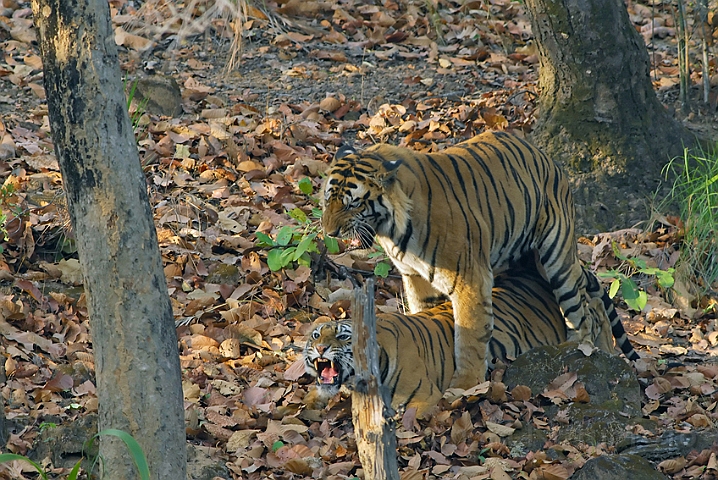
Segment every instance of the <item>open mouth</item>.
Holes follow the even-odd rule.
[[[314,362],[314,366],[319,375],[317,378],[317,382],[322,385],[338,385],[340,382],[340,376],[338,368],[333,361],[325,359],[316,359]]]

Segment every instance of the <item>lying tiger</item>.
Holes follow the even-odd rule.
[[[412,315],[390,314],[377,314],[377,334],[381,380],[391,393],[393,409],[416,407],[419,417],[436,404],[448,387],[455,369],[454,356],[454,327],[451,303],[446,302],[429,310]],[[495,316],[495,326],[489,349],[492,359],[510,360],[537,346],[558,344],[566,341],[566,329],[563,316],[547,282],[535,271],[512,271],[497,276],[492,293]],[[354,372],[352,348],[352,325],[350,320],[321,322],[311,332],[304,351],[305,370],[317,379],[317,386],[306,395],[304,402],[310,409],[322,408]],[[614,330],[618,346],[627,353],[634,352],[619,321]],[[608,325],[606,314],[597,316],[603,333],[609,335],[613,326]]]
[[[494,325],[495,308],[492,304],[493,278],[512,263],[534,251],[550,287],[547,291],[560,306],[566,321],[568,340],[591,341],[597,338],[600,328],[587,307],[591,299],[608,306],[605,290],[587,291],[588,283],[596,280],[591,273],[582,272],[574,236],[574,206],[567,178],[560,168],[540,150],[518,137],[502,132],[487,132],[438,153],[422,154],[409,149],[381,144],[359,152],[349,147],[341,147],[327,173],[322,198],[322,221],[325,234],[357,237],[364,247],[371,246],[375,237],[401,274],[410,313],[418,313],[436,304],[438,299],[451,300],[455,322],[454,345],[456,364],[452,386],[468,388],[484,378]],[[618,318],[607,311],[612,323]]]

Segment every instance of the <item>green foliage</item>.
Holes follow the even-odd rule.
[[[327,253],[334,254],[339,252],[338,240],[331,237],[323,237],[320,231],[319,219],[321,218],[321,208],[313,207],[309,215],[299,208],[295,208],[287,212],[290,217],[297,221],[299,225],[285,225],[278,230],[274,238],[262,232],[256,232],[257,246],[268,250],[267,255],[267,264],[271,271],[277,271],[295,264],[300,265],[310,266],[311,260],[310,253],[319,253],[319,242],[323,240]],[[315,205],[318,203],[317,199],[311,196],[314,187],[310,178],[306,177],[300,179],[297,185],[300,191],[306,195]]]
[[[88,444],[88,449],[91,448],[94,439],[100,436],[105,435],[115,436],[119,438],[126,444],[136,466],[141,480],[150,480],[150,474],[146,458],[140,446],[134,438],[124,431],[113,429],[106,429],[94,435]],[[41,479],[48,480],[48,477],[42,466],[22,455],[8,453],[4,454],[0,454],[0,463],[19,460],[25,461],[34,467],[37,471]],[[76,480],[78,477],[82,459],[75,464],[68,477],[68,480]],[[57,425],[48,423],[43,425],[55,427]]]
[[[375,265],[374,270],[374,274],[380,277],[385,278],[387,277],[391,269],[391,264],[385,261],[381,261]]]
[[[284,444],[283,442],[278,440],[279,441],[275,441],[272,446],[272,452],[274,453],[282,447],[284,446]]]
[[[40,476],[43,480],[47,480],[48,476],[44,470],[40,465],[26,457],[22,455],[7,453],[5,454],[0,454],[0,463],[3,463],[12,461],[21,460],[25,461],[34,467],[38,472]]]
[[[148,99],[143,99],[137,104],[137,108],[134,112],[130,114],[130,118],[132,126],[133,132],[137,131],[141,117],[144,115],[148,101]],[[136,90],[138,82],[138,80],[133,81],[128,93],[127,102],[127,108],[129,113],[132,102],[136,94]],[[127,91],[127,77],[123,81],[124,86],[124,90]]]
[[[380,258],[380,261],[375,264],[374,270],[374,274],[379,277],[386,278],[390,271],[392,266],[387,257],[381,246],[374,244],[375,251],[370,253],[367,258]]]
[[[320,253],[320,241],[328,254],[337,254],[340,250],[338,240],[332,237],[325,236],[321,233],[320,222],[322,211],[316,206],[311,209],[309,216],[303,209],[295,208],[286,213],[299,224],[282,226],[273,237],[261,231],[255,232],[257,246],[267,250],[267,264],[271,271],[278,271],[296,264],[310,266],[311,262],[311,253]],[[375,276],[386,278],[391,270],[391,265],[382,249],[377,245],[376,250],[368,255],[369,258],[383,257],[375,264],[374,271]],[[314,204],[318,205],[318,199],[312,196],[314,186],[307,176],[298,181],[297,186]]]
[[[43,422],[38,426],[39,432],[43,432],[44,430],[49,429],[57,428],[57,424],[52,422]]]
[[[718,240],[716,239],[718,222],[718,144],[715,150],[710,153],[700,150],[692,152],[686,149],[683,156],[672,160],[664,169],[665,174],[672,174],[676,177],[671,192],[670,199],[677,204],[680,210],[680,217],[684,223],[684,237],[680,250],[679,266],[684,266],[695,275],[701,287],[705,290],[710,289],[712,284],[718,280]]]
[[[478,460],[481,465],[483,465],[486,460],[485,454],[490,451],[490,448],[486,447],[480,450],[478,457]]]
[[[269,249],[267,256],[267,263],[271,271],[277,271],[287,267],[294,262],[300,265],[309,266],[311,261],[309,253],[318,252],[317,239],[317,229],[319,228],[308,220],[306,224],[298,226],[285,226],[281,227],[277,234],[275,239],[261,232],[257,232],[258,245]]]
[[[125,443],[136,466],[141,480],[150,480],[150,473],[146,458],[142,449],[135,439],[129,434],[123,431],[115,429],[105,429],[93,436],[88,443],[88,449],[90,449],[95,439],[101,436],[115,436]],[[75,480],[74,478],[70,477],[69,480]]]
[[[303,178],[299,180],[298,185],[299,189],[303,193],[307,195],[311,195],[313,192],[313,186],[311,181],[309,177],[303,177]]]
[[[655,277],[657,285],[664,289],[672,287],[674,283],[674,268],[669,268],[665,271],[655,267],[648,267],[645,261],[639,258],[629,258],[622,254],[614,241],[613,246],[614,256],[624,262],[623,267],[628,273],[612,269],[605,272],[599,272],[598,276],[602,278],[609,278],[613,279],[608,294],[610,298],[614,298],[620,288],[624,300],[630,309],[640,312],[646,306],[647,300],[647,293],[638,286],[631,276],[637,274]]]

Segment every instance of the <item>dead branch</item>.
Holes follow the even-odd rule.
[[[352,414],[359,457],[363,467],[365,480],[399,480],[398,466],[396,455],[396,440],[388,392],[381,385],[379,377],[378,350],[376,335],[376,321],[374,303],[374,278],[369,278],[362,289],[356,289],[352,307],[353,317],[353,350],[355,362],[356,383],[352,401]]]

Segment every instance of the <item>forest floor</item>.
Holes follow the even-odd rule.
[[[347,315],[352,282],[322,276],[319,255],[301,256],[296,247],[321,245],[316,214],[321,176],[341,141],[352,141],[359,147],[381,140],[427,151],[439,149],[489,128],[530,132],[535,117],[538,62],[528,20],[521,3],[504,0],[466,2],[390,0],[379,6],[353,0],[338,2],[295,0],[248,8],[237,66],[227,71],[232,31],[227,16],[209,14],[198,1],[184,25],[165,3],[112,0],[113,20],[127,82],[151,76],[174,79],[180,88],[151,88],[157,82],[139,83],[131,111],[136,122],[141,161],[147,177],[170,294],[178,328],[189,441],[209,468],[201,478],[352,478],[360,469],[347,401],[332,402],[326,411],[307,411],[301,402],[311,380],[302,372],[301,355],[313,319]],[[79,265],[63,196],[61,179],[50,136],[39,55],[29,3],[0,0],[0,173],[4,185],[0,198],[7,234],[0,257],[0,350],[5,358],[1,389],[9,435],[4,451],[27,454],[46,466],[52,478],[65,478],[91,432],[97,407],[90,330]],[[667,429],[713,437],[718,413],[718,330],[715,297],[692,295],[691,275],[677,275],[674,288],[660,288],[654,275],[642,275],[636,260],[668,272],[679,260],[682,219],[660,211],[656,221],[624,230],[579,238],[580,258],[598,272],[630,273],[647,296],[647,306],[639,313],[616,296],[620,318],[643,359],[636,368],[642,388],[642,414],[654,424],[653,431],[627,422],[625,431],[656,439]],[[399,428],[401,478],[567,478],[593,456],[616,451],[615,444],[548,441],[541,449],[517,455],[486,424],[515,425],[519,419],[555,433],[562,426],[544,414],[552,399],[537,392],[523,402],[504,396],[477,395],[458,403],[443,402],[434,420]],[[686,125],[710,139],[718,138],[715,95],[702,105],[699,72],[692,75],[691,108],[685,115],[677,105],[678,73],[672,10],[631,2],[628,13],[649,44],[658,96]],[[718,477],[717,446],[661,459],[660,469],[674,479]],[[386,260],[380,253],[367,255],[342,244],[342,252],[330,260],[362,276]],[[377,279],[377,305],[383,311],[396,311],[401,303],[401,283],[394,271]],[[25,463],[0,464],[0,478],[36,478]]]

